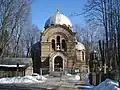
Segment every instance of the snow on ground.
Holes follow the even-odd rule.
[[[85,73],[81,74],[81,79],[86,82],[86,85],[89,85],[91,89],[80,89],[83,90],[120,90],[118,83],[119,82],[116,82],[110,79],[107,79],[99,84],[98,86],[94,86],[92,89],[91,86],[89,83],[88,75],[90,74],[83,74]],[[87,88],[88,88],[88,86],[84,86]]]
[[[29,76],[26,76],[22,77],[18,77],[6,78],[2,78],[0,79],[0,83],[41,83],[45,82],[47,78],[43,77],[44,76],[39,76],[39,79],[35,78],[37,77]]]
[[[120,88],[118,88],[118,82],[112,81],[114,80],[107,79],[101,83],[97,86],[94,87],[93,90],[120,90]]]
[[[114,80],[106,79],[106,80],[102,82],[97,86],[92,87],[94,88],[89,88],[86,86],[84,86],[84,89],[78,89],[81,90],[120,90],[118,83],[119,82],[112,81]]]
[[[72,81],[76,80],[74,81],[79,81],[80,80],[80,76],[78,75],[74,75],[72,76],[68,76],[68,78],[65,78]]]
[[[33,76],[29,76],[19,77],[6,78],[2,78],[0,79],[0,83],[42,83],[46,81],[47,83],[47,78],[44,76],[39,75],[35,74]],[[120,88],[118,86],[118,82],[112,81],[114,80],[107,79],[101,83],[97,86],[94,86],[92,89],[91,85],[89,85],[86,83],[87,86],[83,86],[84,89],[79,89],[82,90],[120,90]],[[65,78],[68,82],[69,80],[72,81],[79,81],[80,80],[80,76],[79,75],[75,75],[67,74],[67,77]],[[87,76],[83,76],[87,78],[85,79],[88,79]],[[47,74],[46,76],[48,76]]]
[[[47,80],[47,78],[43,76],[36,73],[33,73],[32,76],[33,77],[37,79],[38,80],[45,80],[43,81]],[[46,76],[46,75],[45,74],[45,76]]]

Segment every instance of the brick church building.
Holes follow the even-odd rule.
[[[41,67],[42,68],[44,69],[44,68],[49,72],[59,71],[61,68],[63,71],[66,70],[68,68],[79,68],[85,65],[85,49],[84,45],[80,42],[78,42],[76,38],[76,34],[73,30],[73,27],[71,22],[68,17],[62,14],[58,11],[57,11],[49,17],[45,23],[44,28],[44,29],[41,34],[40,42],[38,42],[32,47],[32,51],[33,67],[34,72],[39,72]]]

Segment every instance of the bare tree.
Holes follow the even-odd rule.
[[[98,49],[98,40],[100,39],[104,39],[104,32],[103,34],[104,30],[104,29],[99,26],[98,26],[97,22],[91,21],[89,21],[87,25],[88,26],[82,27],[78,25],[74,25],[74,27],[73,27],[76,33],[77,39],[78,40],[84,44],[86,52],[86,63],[88,64],[90,52],[94,49]]]
[[[104,41],[105,41],[105,62],[109,68],[107,69],[112,70],[110,69],[116,70],[116,68],[118,68],[120,64],[120,29],[119,31],[120,27],[120,18],[119,20],[120,16],[120,0],[88,0],[88,3],[86,5],[86,10],[90,10],[89,11],[87,14],[90,19],[100,21],[98,22],[102,22],[101,23],[104,28],[105,32],[105,37],[106,37]],[[120,73],[120,69],[119,67],[119,71]],[[117,66],[118,64],[118,67],[115,66]],[[117,61],[117,65],[116,64]]]
[[[0,0],[0,39],[1,43],[0,44],[0,48],[2,49],[2,53],[1,56],[4,56],[6,52],[8,52],[7,50],[10,42],[14,35],[16,30],[18,30],[18,28],[23,26],[26,21],[27,17],[29,13],[30,3],[25,0],[18,0],[20,1],[14,0]]]
[[[26,57],[30,57],[31,55],[31,48],[33,44],[38,42],[40,39],[40,31],[37,26],[33,24],[31,28],[28,27],[28,29],[27,27],[23,33],[23,38],[25,45],[25,47]]]

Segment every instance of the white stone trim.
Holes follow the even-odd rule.
[[[52,68],[53,70],[51,71],[54,71],[54,63],[55,57],[60,56],[63,60],[63,71],[64,69],[65,58],[64,55],[61,53],[59,52],[53,57],[52,62]]]

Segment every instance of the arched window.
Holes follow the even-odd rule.
[[[55,41],[56,40],[52,39],[52,49],[55,50]]]
[[[60,36],[57,36],[57,47],[59,45],[60,47]]]
[[[62,43],[62,49],[64,49],[64,51],[67,51],[67,46],[65,40],[63,38]]]
[[[84,62],[84,51],[82,51],[82,59]]]

